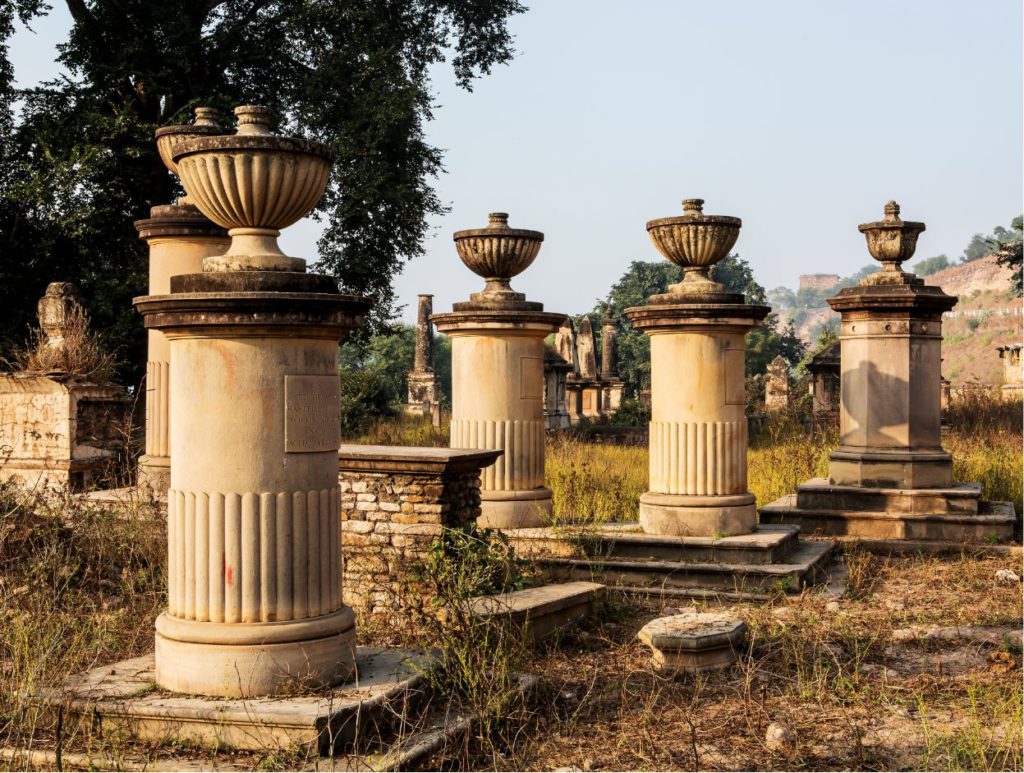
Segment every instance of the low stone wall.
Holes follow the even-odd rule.
[[[501,451],[468,451],[436,448],[346,445],[339,448],[339,480],[341,492],[341,527],[344,601],[363,613],[410,617],[420,614],[431,601],[414,580],[416,568],[425,560],[431,543],[447,528],[470,526],[480,514],[480,471],[496,461]]]

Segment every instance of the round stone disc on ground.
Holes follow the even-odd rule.
[[[638,633],[638,638],[652,649],[652,665],[660,674],[671,675],[726,668],[737,660],[738,650],[744,640],[748,627],[744,621],[721,613],[708,613],[688,612],[683,614],[658,618],[646,624]]]

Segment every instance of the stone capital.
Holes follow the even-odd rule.
[[[836,296],[826,299],[832,309],[844,315],[859,313],[930,317],[937,318],[957,304],[959,298],[946,294],[939,286],[927,285],[897,284],[887,285],[876,284],[874,285],[859,285],[842,289]]]
[[[190,239],[208,239],[227,242],[229,238],[226,229],[222,228],[203,216],[197,208],[189,204],[165,205],[151,207],[150,218],[135,221],[134,225],[139,234],[139,238],[148,242],[159,239],[185,238]]]
[[[672,332],[726,330],[742,330],[756,327],[761,324],[770,311],[770,307],[743,304],[719,303],[681,303],[677,304],[656,304],[627,308],[625,312],[634,329],[649,334]]]
[[[558,330],[565,318],[564,315],[532,310],[473,310],[471,311],[457,311],[432,315],[431,319],[438,331],[448,334],[520,335],[527,336],[545,336]]]

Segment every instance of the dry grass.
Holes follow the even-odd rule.
[[[61,372],[100,384],[110,383],[114,377],[117,363],[114,355],[106,350],[99,335],[91,330],[88,313],[81,309],[70,310],[65,323],[63,345],[59,347],[51,346],[47,335],[39,328],[32,328],[29,339],[22,345],[14,348],[7,363],[11,370],[35,373]]]
[[[553,493],[555,519],[559,522],[595,522],[634,521],[638,519],[639,496],[647,490],[647,449],[643,447],[589,444],[566,434],[548,441],[545,461],[546,483]]]

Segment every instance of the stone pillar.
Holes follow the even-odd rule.
[[[456,232],[454,239],[460,256],[467,267],[487,280],[485,291],[473,294],[470,301],[455,304],[452,312],[433,316],[437,328],[450,336],[452,345],[452,395],[451,448],[504,450],[504,455],[482,473],[480,525],[487,527],[514,528],[541,525],[549,518],[552,506],[551,491],[544,486],[544,458],[545,426],[543,406],[545,337],[559,328],[565,316],[543,312],[542,304],[530,302],[510,288],[509,279],[529,267],[539,250],[543,236],[540,232],[509,228],[505,213],[492,213],[488,228]]]
[[[625,310],[634,327],[650,336],[652,415],[649,432],[649,490],[640,498],[640,522],[644,532],[663,535],[718,537],[750,533],[757,523],[755,497],[747,491],[747,423],[745,415],[744,334],[761,323],[770,310],[766,307],[746,305],[742,295],[731,293],[708,277],[708,268],[727,254],[736,240],[741,223],[738,218],[702,215],[702,200],[684,201],[684,216],[650,221],[646,227],[659,251],[684,268],[686,278],[663,295],[651,296],[648,305]]]
[[[193,205],[178,205],[153,206],[149,218],[134,222],[140,237],[149,247],[149,295],[163,295],[170,292],[171,276],[201,272],[203,258],[223,253],[229,243],[227,232],[206,218]],[[147,359],[145,389],[145,453],[138,461],[138,484],[163,497],[170,485],[169,346],[166,336],[160,330],[150,329],[147,333]]]
[[[305,261],[283,255],[277,245],[277,234],[315,207],[327,183],[332,152],[320,143],[272,135],[266,108],[240,107],[238,134],[180,139],[171,148],[185,190],[203,213],[230,232],[232,243],[225,255],[205,258],[203,272],[172,277],[169,293],[135,299],[148,328],[163,331],[170,346],[170,448],[173,461],[168,499],[168,609],[156,619],[156,685],[175,692],[237,697],[272,695],[338,683],[353,674],[355,615],[342,601],[337,453],[339,442],[337,347],[340,338],[360,324],[369,304],[338,292],[333,278],[305,273]],[[213,185],[209,177],[215,173],[229,184]],[[252,168],[266,169],[266,176],[249,176]]]
[[[1011,345],[996,347],[1003,365],[1003,382],[1001,389],[1003,397],[1007,399],[1020,399],[1024,389],[1024,376],[1021,359],[1022,344]]]
[[[887,203],[884,220],[858,226],[867,239],[871,254],[884,263],[883,269],[828,300],[830,306],[841,314],[841,362],[840,445],[830,458],[829,473],[832,484],[903,489],[946,487],[952,484],[952,459],[941,447],[941,315],[952,308],[958,300],[899,267],[913,254],[918,236],[925,224],[900,220],[898,204]]]
[[[610,308],[606,308],[602,321],[601,381],[602,385],[601,407],[603,415],[610,415],[616,412],[621,405],[625,384],[619,377],[617,371],[618,347],[618,322],[611,314]]]
[[[69,332],[69,328],[76,325],[84,329],[85,321],[84,301],[76,285],[66,282],[52,282],[47,287],[42,298],[37,302],[37,316],[42,330],[46,336],[46,344],[49,349],[62,354],[66,346],[66,337]]]
[[[789,364],[781,355],[777,355],[769,365],[767,370],[765,386],[765,410],[770,411],[787,410],[789,403]]]
[[[405,409],[407,413],[419,415],[432,413],[433,406],[438,403],[439,387],[433,365],[433,326],[430,320],[432,312],[432,295],[422,293],[418,298],[418,313],[416,329],[414,364],[413,370],[407,375],[408,389],[408,399]]]

